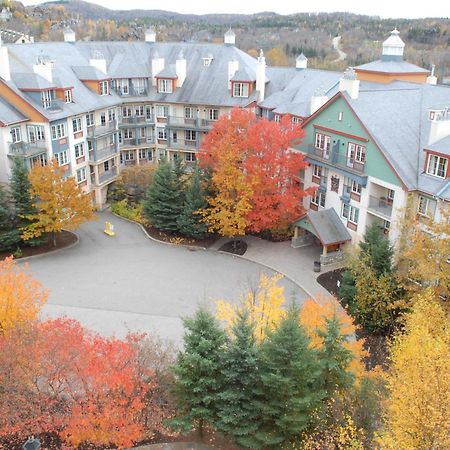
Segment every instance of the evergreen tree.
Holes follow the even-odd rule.
[[[309,339],[299,322],[299,311],[293,307],[274,332],[270,333],[262,345],[260,366],[261,374],[261,382],[258,397],[257,406],[261,418],[259,430],[254,435],[254,442],[250,448],[292,448],[302,441],[302,435],[315,425],[322,405],[322,400],[325,396],[321,381],[322,371],[317,352],[309,347]]]
[[[151,223],[154,227],[163,231],[174,232],[178,232],[178,219],[182,210],[184,194],[180,174],[175,172],[167,161],[162,161],[156,170],[154,175],[153,182],[150,184],[144,204],[144,215]]]
[[[318,334],[323,340],[323,345],[319,351],[319,359],[322,363],[322,374],[323,386],[327,394],[327,398],[331,398],[336,391],[344,390],[349,388],[353,385],[354,379],[354,375],[349,371],[349,366],[354,357],[353,353],[343,345],[349,341],[349,336],[342,333],[341,324],[336,314],[329,318],[325,318],[325,330],[318,330]]]
[[[206,309],[199,309],[193,318],[184,320],[185,333],[184,338],[184,351],[179,353],[176,363],[173,368],[175,379],[174,393],[180,415],[171,421],[171,426],[175,429],[187,432],[194,426],[198,429],[200,436],[203,436],[203,428],[205,423],[215,423],[217,419],[217,397],[222,387],[221,376],[221,357],[226,341],[226,336],[213,316]]]
[[[32,214],[36,211],[33,207],[33,200],[30,194],[31,184],[28,176],[28,172],[22,159],[18,157],[15,157],[10,182],[11,193],[14,200],[16,213],[20,217],[26,215]],[[23,225],[26,220],[22,218],[21,221],[21,225]]]
[[[194,238],[202,238],[208,234],[207,225],[202,220],[202,216],[195,213],[200,210],[206,209],[208,205],[205,197],[205,191],[202,185],[202,177],[199,169],[196,167],[191,176],[186,190],[184,203],[182,211],[178,219],[178,228],[181,233]]]
[[[254,326],[250,321],[248,311],[244,310],[238,316],[232,329],[233,337],[223,355],[221,363],[222,367],[223,387],[218,396],[218,419],[214,425],[217,430],[232,438],[237,446],[246,448],[251,447],[253,436],[258,428],[259,420],[257,405],[255,405],[255,390],[259,382],[258,357],[258,349],[254,336]]]
[[[348,269],[343,272],[341,284],[338,293],[343,305],[349,307],[349,312],[352,314],[354,300],[356,293],[355,278],[351,270]]]
[[[16,249],[21,242],[20,231],[15,225],[16,220],[15,219],[13,211],[11,210],[8,197],[2,185],[0,185],[0,251],[11,250]]]
[[[390,274],[392,271],[392,260],[394,252],[388,238],[383,233],[381,228],[377,223],[373,223],[366,231],[362,240],[359,245],[363,255],[367,255],[370,261],[372,267],[377,275],[380,276],[383,274]]]

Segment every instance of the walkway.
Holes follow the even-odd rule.
[[[183,333],[181,317],[192,315],[200,303],[214,308],[215,299],[222,298],[238,303],[241,294],[257,284],[261,272],[273,275],[272,271],[252,262],[226,254],[200,250],[192,251],[180,246],[165,245],[149,240],[137,225],[122,220],[106,212],[101,212],[99,221],[84,224],[79,231],[80,243],[74,247],[28,261],[30,271],[50,292],[48,304],[43,309],[44,315],[54,317],[65,315],[79,320],[84,325],[106,335],[124,336],[128,330],[154,332],[179,344]],[[287,298],[294,296],[298,303],[302,303],[308,295],[288,279],[283,279]],[[102,232],[105,220],[111,221],[115,225],[116,237],[109,237]],[[309,265],[308,276],[312,273]]]

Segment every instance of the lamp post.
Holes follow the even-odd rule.
[[[33,436],[29,438],[28,439],[22,446],[23,450],[40,450],[41,446],[39,439],[35,438]]]

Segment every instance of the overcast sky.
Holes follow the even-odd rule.
[[[272,11],[282,14],[287,14],[299,12],[327,12],[344,11],[361,14],[398,18],[403,17],[408,18],[431,17],[450,17],[450,0],[420,1],[412,0],[408,1],[402,0],[374,0],[370,1],[352,0],[315,0],[307,2],[302,2],[294,0],[202,0],[166,0],[162,1],[144,0],[91,0],[91,2],[113,9],[133,9],[137,8],[148,9],[161,9],[174,12],[199,14],[210,13],[252,13],[264,11]],[[27,5],[42,3],[44,1],[26,0],[22,2]]]

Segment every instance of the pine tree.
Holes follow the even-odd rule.
[[[174,171],[167,161],[162,161],[155,172],[152,184],[149,187],[144,204],[144,215],[151,223],[154,227],[163,231],[174,232],[178,232],[178,219],[182,211],[183,199],[183,192],[180,178]]]
[[[246,448],[251,447],[253,439],[252,437],[258,428],[258,411],[255,402],[255,389],[259,382],[258,357],[258,349],[254,335],[254,325],[250,322],[248,310],[239,313],[232,329],[232,338],[221,360],[223,383],[223,387],[218,396],[218,419],[214,425],[217,430],[232,438],[237,446]]]
[[[184,338],[184,351],[179,353],[176,363],[173,368],[175,379],[174,393],[180,415],[171,421],[171,427],[186,433],[193,427],[197,428],[201,437],[203,436],[203,428],[206,423],[214,423],[217,419],[217,398],[222,386],[221,366],[220,362],[226,341],[226,336],[213,316],[207,310],[200,308],[193,318],[184,320],[185,333]]]
[[[202,216],[196,212],[207,208],[207,205],[205,191],[202,185],[202,178],[200,170],[196,168],[191,176],[186,190],[184,203],[182,211],[178,219],[178,228],[181,233],[194,238],[202,238],[208,234],[207,226],[202,220]]]
[[[18,157],[16,157],[13,164],[10,184],[11,194],[15,203],[16,214],[20,217],[34,213],[33,200],[30,194],[31,183],[28,177],[28,172],[22,159]]]
[[[299,322],[299,311],[293,307],[274,332],[270,333],[262,345],[260,366],[261,374],[261,384],[257,402],[259,413],[261,417],[260,427],[254,436],[255,441],[251,448],[292,448],[302,440],[302,435],[315,425],[325,393],[323,389],[321,380],[322,372],[317,352],[309,347],[309,339]]]
[[[2,185],[0,185],[0,251],[9,250],[13,250],[19,245],[21,241],[20,232],[15,225],[16,220],[15,219],[13,211],[11,210],[8,197]]]
[[[392,261],[394,250],[387,237],[383,233],[381,228],[377,223],[373,223],[367,230],[362,240],[359,245],[362,253],[363,254],[368,256],[372,267],[377,275],[388,274],[392,273]]]

